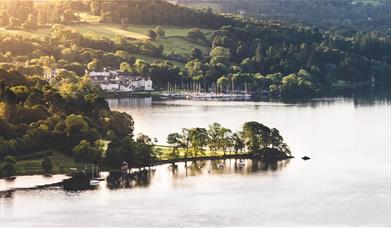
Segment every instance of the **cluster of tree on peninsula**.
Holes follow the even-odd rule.
[[[146,136],[141,136],[135,139],[133,135],[134,123],[132,117],[125,113],[111,111],[107,103],[93,84],[86,78],[70,77],[64,78],[58,78],[58,81],[52,83],[35,76],[25,76],[14,70],[8,71],[0,69],[0,161],[4,161],[4,175],[11,176],[15,174],[15,170],[11,170],[15,159],[31,159],[45,157],[57,152],[73,158],[76,162],[85,163],[103,163],[112,164],[112,155],[116,150],[132,152],[132,164],[136,166],[143,166],[150,163],[149,159],[155,156],[151,145],[145,140]],[[107,154],[103,154],[106,141],[112,142],[107,145]],[[50,168],[50,161],[46,160],[42,165]]]
[[[216,156],[218,152],[222,152],[224,156],[228,152],[237,154],[250,153],[254,158],[267,159],[287,159],[291,152],[280,133],[276,128],[270,128],[260,123],[253,121],[245,123],[240,131],[234,132],[231,130],[222,126],[216,122],[209,125],[208,128],[202,128],[198,127],[194,128],[184,128],[179,132],[169,134],[167,138],[167,142],[172,148],[169,158],[174,161],[179,158],[182,153],[185,158],[196,158],[201,155],[205,155],[205,151],[209,150],[211,156]]]
[[[6,1],[1,10],[0,17],[1,25],[19,29],[32,29],[22,24],[35,24],[39,27],[48,27],[52,30],[49,36],[28,38],[7,34],[0,34],[0,65],[5,69],[15,68],[24,74],[41,76],[56,69],[65,69],[59,73],[83,76],[86,70],[97,70],[109,67],[151,77],[157,89],[166,87],[168,83],[198,82],[206,88],[216,84],[224,91],[244,89],[244,87],[256,94],[281,95],[285,97],[303,97],[320,96],[341,85],[350,85],[356,87],[374,84],[383,85],[391,85],[391,41],[389,34],[377,32],[362,32],[358,31],[347,34],[341,34],[330,30],[321,30],[311,27],[299,26],[292,23],[271,21],[258,21],[243,17],[219,14],[209,10],[195,10],[170,4],[162,1],[60,1],[35,3],[31,1],[14,2]],[[63,26],[78,23],[76,12],[87,12],[101,17],[101,22],[154,24],[167,25],[181,25],[194,26],[189,31],[187,40],[209,46],[209,51],[204,53],[196,47],[188,54],[164,53],[164,46],[121,36],[110,38],[88,34],[81,34]],[[148,34],[152,39],[164,35],[164,26],[159,26]],[[156,58],[165,59],[151,62],[137,59],[138,53]],[[208,36],[195,27],[218,29]],[[175,65],[172,60],[182,62],[186,67]]]
[[[85,77],[80,78],[72,75],[49,82],[36,76],[25,76],[14,70],[6,71],[0,69],[0,160],[3,164],[1,168],[1,175],[12,176],[16,174],[15,165],[17,159],[42,159],[42,168],[49,173],[54,168],[49,156],[53,153],[60,153],[73,158],[75,162],[101,164],[109,168],[118,169],[122,161],[127,161],[130,167],[145,167],[155,163],[161,156],[160,152],[154,149],[152,139],[145,135],[133,136],[134,123],[132,117],[125,113],[111,111],[98,89]],[[218,151],[234,151],[243,153],[247,151],[257,158],[267,158],[278,159],[284,158],[291,153],[277,129],[268,127],[256,122],[249,122],[244,124],[242,131],[234,133],[217,123],[211,124],[208,129],[202,128],[183,129],[181,133],[169,134],[167,143],[173,146],[171,159],[175,159],[180,154],[176,151],[183,150],[186,157],[195,158],[203,154],[208,147],[213,155]]]

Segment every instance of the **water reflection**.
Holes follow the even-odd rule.
[[[112,190],[122,188],[148,187],[158,181],[160,180],[155,176],[164,177],[164,181],[171,182],[181,179],[205,175],[250,175],[258,173],[272,173],[283,170],[289,163],[289,160],[271,162],[267,162],[256,160],[247,159],[243,160],[237,159],[228,159],[224,160],[207,160],[183,162],[177,163],[174,165],[162,165],[155,168],[157,169],[147,169],[139,171],[126,175],[116,172],[110,173],[106,180],[106,187]]]
[[[308,107],[315,107],[327,105],[334,105],[336,102],[340,104],[343,103],[353,103],[355,107],[364,106],[383,104],[391,104],[391,95],[384,94],[380,95],[376,95],[370,96],[360,96],[358,95],[354,96],[322,98],[291,100],[282,100],[274,99],[262,100],[262,99],[242,101],[232,100],[213,100],[209,101],[201,100],[162,100],[158,98],[147,97],[143,98],[130,98],[108,99],[109,106],[115,110],[122,110],[122,111],[147,108],[153,107],[156,108],[185,106],[202,106],[203,110],[208,110],[208,107],[213,106],[235,107],[240,106],[254,106],[254,108],[258,108],[261,106],[285,106]]]
[[[46,189],[13,192],[11,198],[0,199],[0,222],[5,227],[41,227],[66,226],[70,227],[117,226],[151,227],[156,226],[272,226],[378,226],[389,227],[391,223],[391,202],[390,183],[391,177],[390,154],[390,100],[386,98],[376,100],[357,97],[351,98],[323,99],[293,104],[283,103],[251,102],[216,102],[172,101],[158,102],[150,100],[121,107],[121,111],[125,111],[131,114],[135,120],[136,131],[145,133],[152,137],[157,137],[162,144],[166,142],[167,135],[184,127],[205,127],[215,121],[235,131],[245,122],[254,120],[279,129],[291,148],[295,157],[310,156],[312,160],[306,161],[297,158],[292,160],[266,164],[246,160],[244,165],[240,165],[240,160],[187,162],[187,169],[184,163],[177,163],[177,167],[166,165],[155,167],[156,171],[149,172],[127,182],[119,182],[119,176],[112,176],[92,190],[70,191]],[[124,222],[124,218],[131,222]]]
[[[106,180],[107,184],[106,187],[111,190],[116,189],[123,188],[144,187],[148,187],[150,184],[153,177],[155,173],[155,169],[146,169],[144,170],[138,171],[130,174],[124,175],[118,172],[113,172],[108,176]]]

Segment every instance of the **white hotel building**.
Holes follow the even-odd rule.
[[[117,70],[104,70],[102,71],[92,71],[90,72],[86,71],[86,75],[88,75],[95,84],[100,85],[101,89],[108,92],[122,92],[143,91],[153,91],[153,82],[149,78],[147,79],[142,76],[138,76],[127,73],[124,73]]]

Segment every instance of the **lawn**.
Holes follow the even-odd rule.
[[[91,33],[97,35],[106,37],[112,39],[119,35],[120,36],[128,37],[141,40],[149,40],[149,37],[147,35],[149,30],[153,30],[156,26],[148,25],[128,25],[126,29],[123,29],[121,25],[117,24],[94,24],[80,24],[67,27],[83,34],[87,33]],[[156,39],[150,42],[156,45],[164,45],[164,54],[170,54],[172,53],[184,55],[189,54],[193,48],[198,48],[204,53],[209,52],[209,47],[199,44],[190,41],[186,39],[187,33],[190,28],[188,27],[166,27],[162,26],[166,33],[165,37]],[[212,30],[203,30],[208,35],[206,36],[210,36]]]
[[[131,53],[131,56],[133,56],[137,58],[137,59],[141,59],[147,62],[151,63],[155,61],[168,61],[178,66],[183,69],[185,67],[185,63],[177,61],[161,58],[151,56],[140,54]]]
[[[72,157],[67,156],[62,153],[64,152],[53,151],[51,156],[47,156],[52,160],[53,164],[53,173],[74,173],[76,168],[79,172],[83,169],[90,170],[92,165],[90,164],[76,163]],[[44,157],[39,158],[29,159],[17,159],[16,167],[17,175],[23,175],[44,174],[41,164]],[[162,154],[159,159],[164,160],[171,159],[172,147],[169,146],[159,145],[154,146],[154,150]],[[215,153],[207,149],[203,155],[199,154],[198,153],[198,157],[209,156],[221,156],[224,154],[222,151],[218,151]],[[183,158],[185,154],[182,148],[179,152],[179,157]],[[103,141],[104,145],[106,151],[109,141]],[[3,162],[0,162],[0,167],[3,167]],[[230,154],[227,151],[226,154]]]
[[[99,36],[103,36],[112,39],[118,36],[128,37],[141,40],[148,40],[149,38],[146,34],[130,31],[132,30],[126,29],[126,30],[122,28],[119,24],[112,24],[104,23],[106,24],[101,24],[95,23],[97,24],[78,24],[70,26],[66,26],[66,27],[74,30],[82,34],[88,33],[92,33]]]
[[[203,45],[195,43],[192,42],[183,37],[180,36],[176,37],[166,37],[157,39],[151,42],[157,45],[163,45],[164,47],[164,53],[167,54],[171,54],[171,53],[183,55],[188,55],[192,50],[192,49],[196,48],[200,49],[203,53],[207,53],[209,52],[209,48]]]
[[[156,145],[154,148],[155,150],[162,154],[160,158],[160,159],[165,160],[171,159],[172,149],[172,147],[168,146],[160,145]],[[224,155],[224,152],[222,151],[216,151],[216,153],[208,149],[206,149],[203,155],[199,154],[198,153],[198,157],[209,156],[220,156]],[[180,149],[179,152],[179,157],[182,158],[184,157],[185,153],[186,152],[182,149]],[[229,154],[228,150],[225,154]],[[191,149],[188,150],[191,151]],[[234,154],[234,152],[231,153]]]
[[[211,8],[213,10],[217,11],[221,11],[223,10],[223,6],[222,5],[218,3],[200,2],[185,2],[180,4],[190,8],[197,9],[204,9]]]
[[[75,163],[73,159],[73,158],[66,156],[61,153],[57,152],[53,152],[52,156],[47,156],[52,160],[53,164],[53,173],[69,173],[73,172],[71,168],[76,168],[80,170],[85,167],[85,165],[81,163]],[[41,163],[43,160],[43,158],[37,158],[35,159],[17,160],[16,167],[17,175],[43,174],[44,173],[42,168]],[[0,167],[4,164],[0,163]]]
[[[141,40],[150,40],[147,35],[149,30],[153,30],[157,25],[128,25],[125,30],[120,24],[108,23],[98,23],[99,17],[82,12],[83,13],[78,13],[84,23],[65,26],[68,28],[76,31],[82,34],[86,34],[87,33],[105,37],[112,39],[118,36],[128,37]],[[186,38],[188,32],[191,27],[162,26],[165,31],[165,37],[159,38],[150,42],[156,45],[162,45],[164,48],[164,54],[173,54],[171,53],[187,56],[193,48],[198,48],[204,53],[208,53],[210,48],[204,45],[192,42]],[[48,36],[51,30],[50,28],[40,29],[33,31],[11,30],[7,30],[3,28],[0,28],[0,32],[19,35],[24,37],[43,36]],[[136,57],[144,60],[148,62],[152,62],[156,60],[166,60],[168,59],[157,58],[150,56],[138,54],[132,54]],[[210,37],[213,31],[208,29],[201,29],[207,35],[205,36]],[[176,61],[168,60],[183,68],[184,68],[184,63]]]
[[[40,29],[36,31],[32,31],[14,30],[6,30],[4,27],[0,27],[0,32],[3,33],[9,34],[22,36],[23,37],[32,37],[36,36],[38,37],[45,36],[49,34],[51,30],[50,28]]]
[[[371,4],[371,5],[376,7],[377,6],[381,5],[382,1],[380,0],[358,0],[358,2],[360,2],[364,4]]]

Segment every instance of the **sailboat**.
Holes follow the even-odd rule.
[[[90,186],[97,186],[99,184],[99,180],[95,179],[94,178],[94,170],[95,172],[94,167],[94,163],[92,166],[92,178],[90,180]]]

